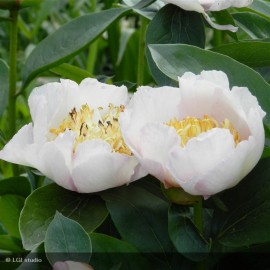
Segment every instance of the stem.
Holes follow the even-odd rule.
[[[10,138],[15,134],[16,130],[16,92],[17,72],[16,68],[17,48],[17,18],[18,12],[15,8],[15,10],[10,10],[10,17],[12,21],[11,23],[10,34],[10,38],[9,59],[9,83],[8,114],[9,134],[9,138]]]
[[[197,228],[202,236],[203,236],[204,232],[203,219],[203,210],[202,201],[202,197],[199,197],[199,199],[198,203],[194,204],[194,223]],[[205,265],[204,261],[202,261],[197,263],[197,270],[203,270],[205,269]]]
[[[8,107],[8,137],[10,140],[15,133],[16,131],[16,92],[17,72],[17,68],[16,64],[17,56],[17,30],[18,26],[17,22],[18,16],[18,10],[16,9],[12,9],[14,10],[10,10],[10,17],[11,21],[10,28],[10,36],[9,59],[9,84]],[[18,172],[18,168],[15,164],[13,167],[13,172],[15,176]]]
[[[198,203],[194,204],[194,223],[197,228],[198,228],[199,232],[203,235],[203,214],[202,199],[200,196],[199,199]]]
[[[137,84],[138,86],[143,85],[144,79],[144,71],[145,53],[145,34],[148,22],[146,18],[142,17],[141,18],[141,23],[139,41],[139,50],[138,61],[137,80]]]

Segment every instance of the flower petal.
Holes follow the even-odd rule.
[[[55,262],[53,266],[53,270],[95,270],[89,265],[84,263],[72,261],[67,261],[61,262],[63,261],[57,261],[59,262]]]
[[[111,147],[106,142],[99,140],[94,140],[90,141],[87,141],[81,144],[77,147],[73,165],[72,176],[80,193],[95,192],[118,186],[129,183],[133,175],[138,162],[135,157],[131,157],[123,154],[115,153],[111,153]]]
[[[5,146],[0,152],[0,159],[2,159],[6,161],[27,166],[36,167],[38,163],[37,156],[37,151],[38,147],[37,146],[33,144],[33,129],[32,124],[28,124],[28,125],[23,126]]]
[[[75,135],[73,132],[67,131],[61,134],[53,141],[45,143],[40,151],[39,155],[41,166],[39,169],[42,173],[54,181],[61,186],[65,188],[73,191],[77,191],[77,187],[72,178],[71,173],[72,166],[73,148],[74,141]]]
[[[115,105],[116,106],[125,105],[128,101],[128,92],[126,86],[122,86],[120,87],[112,85],[105,84],[98,81],[96,79],[86,78],[81,82],[79,86],[82,97],[82,100],[87,103],[90,107],[91,108],[106,107],[111,103]]]
[[[179,186],[183,187],[185,190],[185,186],[196,185],[191,183],[196,177],[198,175],[204,175],[213,169],[228,155],[235,150],[234,140],[231,134],[228,129],[222,129],[216,128],[201,134],[197,137],[190,139],[185,147],[180,147],[176,148],[172,151],[167,165],[168,169],[174,177]],[[194,194],[192,193],[188,191],[189,193]]]
[[[201,2],[198,0],[163,0],[164,2],[168,4],[170,3],[176,5],[185,10],[192,11],[200,12],[200,13],[204,12],[204,10],[202,6],[199,2]]]

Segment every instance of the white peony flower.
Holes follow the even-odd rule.
[[[144,169],[164,183],[166,187],[181,187],[187,192],[193,195],[202,195],[206,198],[225,189],[233,187],[252,170],[260,158],[264,147],[264,131],[262,119],[266,115],[258,104],[256,97],[252,96],[246,87],[234,87],[230,90],[227,75],[220,71],[203,71],[199,76],[189,72],[185,73],[179,80],[180,88],[164,87],[158,88],[140,87],[120,118],[120,124],[125,141],[134,154],[138,158]]]
[[[239,8],[248,6],[249,5],[254,1],[252,0],[161,0],[164,2],[168,4],[172,4],[176,5],[185,10],[191,11],[195,11],[203,14],[208,23],[213,27],[220,30],[229,30],[233,32],[237,32],[238,28],[231,25],[220,25],[213,23],[209,17],[206,12],[209,11],[218,11],[226,9],[230,7],[235,7]]]
[[[143,173],[137,161],[123,140],[118,121],[119,116],[122,112],[128,100],[128,93],[125,86],[118,87],[101,83],[94,79],[87,78],[79,84],[69,80],[63,80],[59,83],[49,83],[43,86],[35,88],[29,96],[29,106],[33,122],[23,127],[0,152],[0,159],[14,163],[34,167],[61,186],[67,189],[83,193],[94,192],[125,184],[141,177]]]

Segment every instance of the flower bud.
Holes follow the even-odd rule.
[[[188,193],[183,190],[182,188],[178,187],[174,187],[166,189],[163,184],[161,184],[162,190],[164,195],[173,203],[180,205],[192,205],[198,202],[199,200],[199,196],[195,196]]]

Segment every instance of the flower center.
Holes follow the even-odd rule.
[[[175,118],[174,119],[165,124],[172,127],[177,131],[177,133],[181,139],[181,146],[183,147],[187,144],[188,140],[199,135],[200,134],[204,132],[206,132],[214,128],[221,128],[228,129],[232,135],[234,139],[236,146],[240,141],[240,136],[236,129],[234,127],[230,120],[226,118],[224,121],[219,124],[214,118],[210,118],[207,114],[202,119],[194,117],[187,117],[180,121]]]
[[[73,150],[74,153],[78,144],[90,140],[97,139],[101,139],[105,141],[111,145],[113,152],[124,153],[122,154],[132,155],[132,153],[124,141],[121,133],[120,126],[118,121],[120,113],[124,111],[124,105],[120,105],[119,107],[109,104],[107,112],[101,107],[95,110],[91,110],[89,106],[86,104],[81,107],[80,111],[77,112],[76,108],[72,109],[67,118],[64,119],[58,128],[51,128],[49,132],[57,136],[61,133],[65,132],[65,130],[72,130],[76,135]]]

